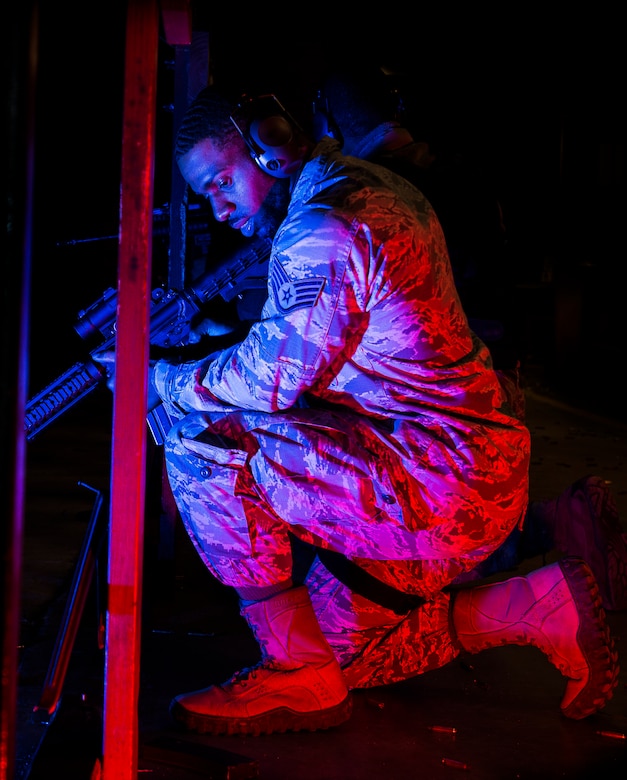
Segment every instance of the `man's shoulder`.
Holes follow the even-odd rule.
[[[299,241],[315,243],[321,249],[325,243],[336,245],[354,231],[353,215],[338,203],[332,203],[327,199],[320,197],[296,204],[290,210],[277,236],[279,240],[286,239],[291,243],[296,237]]]

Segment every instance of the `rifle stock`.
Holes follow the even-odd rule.
[[[203,307],[218,295],[228,302],[250,289],[257,289],[267,279],[267,267],[272,243],[270,239],[254,239],[228,256],[182,291],[169,290],[159,287],[152,290],[150,310],[150,346],[169,348],[183,346],[187,344],[196,319],[201,315]],[[52,422],[84,398],[107,378],[105,369],[90,357],[86,362],[74,365],[28,402],[25,409],[25,437],[30,441]],[[84,340],[97,334],[104,339],[89,355],[114,348],[116,336],[117,294],[113,289],[107,289],[99,300],[80,313],[75,329]],[[156,444],[161,444],[167,427],[164,411],[153,410],[147,420]]]

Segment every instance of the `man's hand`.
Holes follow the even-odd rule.
[[[115,385],[115,351],[111,350],[95,351],[91,356],[93,360],[103,366],[107,375],[107,386],[113,393]],[[147,404],[147,412],[151,411],[162,402],[154,386],[152,379],[152,370],[156,362],[152,359],[149,363],[149,374]]]
[[[190,343],[198,343],[203,337],[208,336],[213,337],[225,335],[234,332],[234,327],[224,323],[217,322],[208,318],[205,318],[190,331],[188,338]]]
[[[112,392],[114,391],[115,377],[115,352],[111,350],[112,351],[106,351],[94,352],[91,356],[94,361],[99,364],[105,369],[107,377],[107,386]]]

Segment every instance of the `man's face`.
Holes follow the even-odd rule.
[[[278,180],[262,171],[251,158],[243,141],[235,139],[224,148],[220,148],[210,139],[204,139],[178,160],[178,164],[182,175],[193,191],[207,199],[210,203],[216,220],[222,222],[227,221],[232,229],[241,230],[244,235],[249,236],[258,231],[260,219],[263,215],[262,206]]]

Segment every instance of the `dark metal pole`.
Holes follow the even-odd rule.
[[[35,87],[37,67],[38,29],[37,3],[33,2],[9,4],[4,13],[8,18],[3,50],[9,61],[3,69],[6,81],[4,126],[9,130],[5,158],[9,162],[2,178],[6,190],[4,198],[6,234],[2,280],[1,374],[0,447],[3,458],[0,489],[3,504],[2,541],[2,689],[0,697],[0,779],[10,780],[14,777],[17,700],[17,676],[23,546],[26,444],[23,421],[28,379],[34,144]]]

